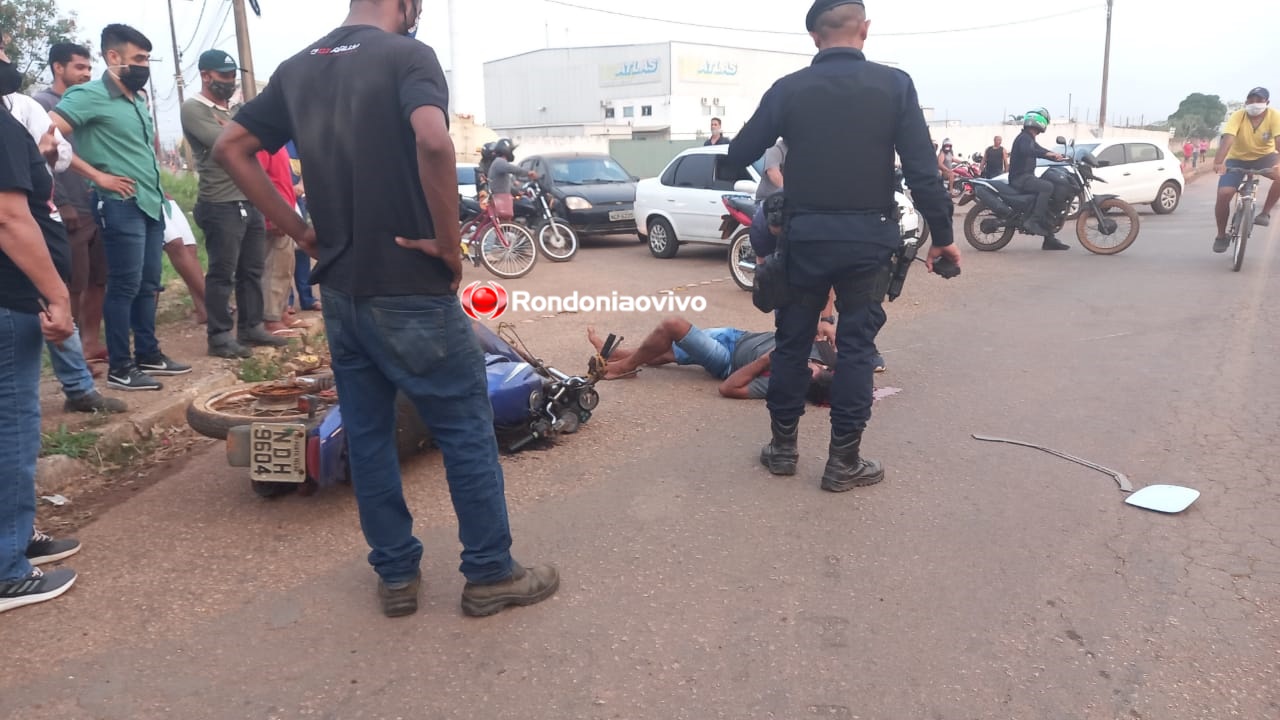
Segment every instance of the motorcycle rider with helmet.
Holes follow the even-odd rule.
[[[1046,158],[1058,161],[1065,161],[1067,157],[1040,147],[1035,138],[1047,129],[1049,122],[1049,112],[1041,107],[1028,111],[1024,116],[1022,131],[1012,144],[1009,163],[1009,185],[1019,192],[1036,195],[1034,210],[1025,227],[1031,233],[1044,236],[1042,250],[1068,250],[1069,246],[1057,240],[1052,229],[1053,224],[1049,217],[1049,204],[1055,188],[1054,182],[1037,177],[1035,173],[1037,159]]]
[[[493,158],[486,171],[489,183],[490,201],[494,203],[498,216],[505,221],[514,217],[514,199],[512,193],[514,187],[513,176],[528,180],[537,180],[537,172],[525,170],[514,164],[514,150],[517,146],[508,138],[500,138],[492,147]]]

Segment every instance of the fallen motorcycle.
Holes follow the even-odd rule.
[[[188,425],[201,434],[226,441],[226,455],[229,466],[249,468],[251,486],[259,496],[271,498],[296,492],[311,496],[317,489],[350,482],[348,452],[339,402],[331,371],[319,369],[313,373],[281,381],[244,385],[212,392],[195,399],[187,409]],[[472,326],[484,352],[489,396],[494,416],[494,431],[504,452],[517,452],[535,443],[577,432],[600,404],[595,386],[602,374],[593,372],[584,377],[566,375],[531,355],[510,324],[501,325],[497,334],[475,321]],[[430,434],[414,406],[402,393],[396,397],[396,448],[401,462],[430,444]]]

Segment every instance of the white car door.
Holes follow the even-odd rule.
[[[1114,194],[1125,200],[1130,193],[1130,175],[1125,154],[1125,148],[1123,144],[1113,144],[1094,151],[1094,156],[1102,166],[1094,169],[1094,175],[1105,182],[1096,184],[1092,188],[1093,193],[1097,195],[1106,194]]]
[[[1150,203],[1156,199],[1160,188],[1169,173],[1167,171],[1170,166],[1170,154],[1151,143],[1126,143],[1128,193],[1122,198],[1134,205]]]
[[[716,156],[711,154],[691,154],[684,157],[676,170],[674,179],[675,187],[669,189],[670,195],[675,201],[673,210],[677,226],[675,230],[679,241],[720,241],[720,224],[725,211],[721,196],[726,192],[716,188],[714,173]]]

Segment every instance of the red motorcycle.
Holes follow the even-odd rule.
[[[979,162],[959,161],[951,168],[955,176],[951,188],[951,195],[953,202],[973,193],[972,185],[970,181],[976,178],[981,178]]]

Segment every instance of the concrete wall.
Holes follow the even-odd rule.
[[[742,127],[755,111],[764,93],[780,78],[812,63],[812,55],[760,51],[747,49],[688,43],[671,43],[672,129],[674,139],[692,139],[698,131],[709,134],[709,121],[714,116],[721,116],[723,129],[731,138]]]
[[[676,155],[689,148],[702,145],[704,141],[698,140],[672,141],[651,140],[612,140],[608,144],[610,154],[633,175],[642,178],[657,177]]]
[[[1003,137],[1005,147],[1009,147],[1021,130],[1021,126],[1005,125],[961,126],[944,127],[939,125],[929,128],[934,142],[941,144],[943,140],[949,138],[958,157],[968,158],[976,152],[981,152],[991,145],[993,138],[998,135]],[[1039,139],[1040,145],[1053,149],[1054,139],[1060,135],[1079,144],[1084,144],[1095,140],[1092,126],[1084,123],[1053,123]],[[1104,132],[1104,137],[1117,137],[1147,139],[1163,147],[1169,147],[1172,138],[1168,133],[1142,130],[1107,127]]]
[[[669,43],[541,50],[484,64],[486,123],[501,132],[503,128],[594,124],[604,121],[603,103],[625,101],[635,104],[638,99],[665,98],[670,94]],[[623,112],[619,108],[616,113],[620,120]],[[641,120],[638,107],[635,120]]]

